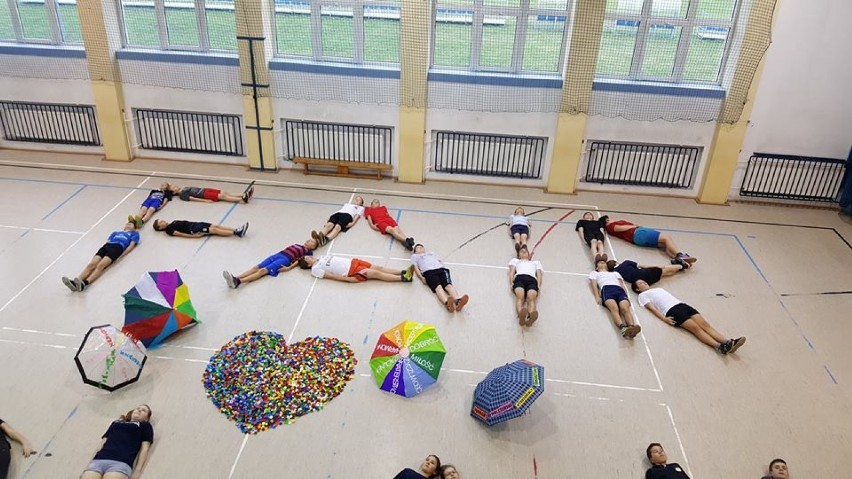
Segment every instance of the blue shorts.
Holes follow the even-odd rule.
[[[100,459],[97,459],[90,462],[84,471],[92,471],[103,475],[107,473],[121,473],[125,475],[129,478],[132,474],[132,468],[127,464],[120,461]]]
[[[637,227],[634,232],[633,241],[634,244],[640,246],[657,247],[660,235],[659,231],[653,229],[641,227]]]
[[[155,209],[159,208],[162,204],[162,200],[161,199],[153,198],[148,198],[140,205],[144,208],[155,208]]]
[[[283,253],[279,252],[267,258],[257,265],[259,269],[266,269],[269,275],[275,277],[278,275],[280,268],[290,266],[293,259]]]
[[[601,293],[602,299],[602,303],[604,303],[608,300],[613,300],[617,303],[620,303],[622,301],[629,301],[628,297],[624,289],[619,286],[609,285],[603,287]]]
[[[516,225],[512,225],[510,229],[512,237],[516,234],[524,235],[523,234],[529,235],[529,227],[525,225],[521,225],[520,224]]]

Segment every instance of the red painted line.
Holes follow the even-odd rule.
[[[533,460],[534,478],[536,479],[538,478],[537,471],[537,464],[535,456],[534,455]]]
[[[536,249],[542,242],[549,233],[563,220],[577,210],[571,209],[550,226],[548,228],[535,244],[530,254],[531,260],[534,255]]]

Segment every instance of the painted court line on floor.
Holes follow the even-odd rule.
[[[69,234],[82,235],[87,232],[70,231],[64,230],[51,229],[41,228],[36,228],[19,226],[7,225],[0,225],[0,228],[15,229],[22,230],[43,232],[54,233]]]

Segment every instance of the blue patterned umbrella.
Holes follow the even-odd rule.
[[[478,384],[474,392],[471,416],[482,421],[489,426],[521,416],[544,391],[544,367],[526,360],[518,360],[512,363],[499,367],[491,371],[482,382]]]

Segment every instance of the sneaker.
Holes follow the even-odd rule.
[[[525,308],[521,308],[522,309],[518,312],[518,316],[519,324],[524,327],[527,323],[527,319],[529,315],[529,311]]]
[[[516,252],[516,253],[520,251],[521,247],[522,247],[520,243],[515,243],[514,247]]]
[[[691,265],[685,259],[681,258],[676,258],[671,260],[672,265],[679,265],[681,266],[683,270],[689,269]]]
[[[528,326],[532,326],[533,323],[538,319],[539,313],[537,310],[529,313],[529,318],[526,324]]]
[[[63,284],[67,287],[72,291],[75,292],[79,291],[74,281],[71,279],[67,277],[63,276],[62,279]]]
[[[144,224],[143,218],[137,215],[133,217],[132,221],[136,227],[136,229],[141,229],[141,228]]]
[[[245,222],[240,228],[235,229],[234,234],[239,237],[244,237],[246,233],[249,226],[249,222]]]
[[[738,338],[729,340],[730,346],[728,353],[734,353],[746,342],[746,338],[744,337],[740,337]]]
[[[413,251],[415,243],[413,237],[408,237],[410,238],[406,238],[403,244],[405,248],[409,251]]]
[[[694,263],[698,260],[697,259],[692,257],[688,254],[683,252],[678,252],[675,259],[681,259],[685,261],[690,264]]]
[[[81,292],[87,288],[88,287],[88,283],[84,281],[79,278],[73,278],[72,282],[76,288],[76,291]]]
[[[632,325],[627,327],[627,338],[632,339],[636,337],[641,331],[641,326],[637,325]]]
[[[469,300],[469,296],[465,294],[462,297],[455,300],[455,308],[457,312],[460,312],[468,302]]]
[[[228,284],[229,288],[234,289],[238,287],[237,278],[235,278],[232,274],[227,271],[223,271],[223,276],[227,284]]]
[[[250,198],[248,194],[249,193],[244,193],[241,198],[242,202],[247,204],[248,203]]]
[[[318,232],[314,230],[312,230],[311,232],[311,236],[319,245],[320,239],[320,237]]]
[[[402,277],[404,282],[412,282],[413,277],[414,273],[414,265],[410,265],[407,269],[402,271]]]
[[[449,296],[446,303],[445,302],[446,307],[449,312],[454,313],[456,310],[456,300],[453,296]]]
[[[732,340],[728,340],[727,342],[721,344],[715,348],[720,354],[725,355],[730,351],[732,344]]]
[[[253,195],[254,190],[255,180],[252,180],[249,185],[245,188],[244,192],[244,196],[246,196],[250,199]]]
[[[628,326],[625,324],[621,324],[619,327],[622,337],[627,338],[628,330]]]

